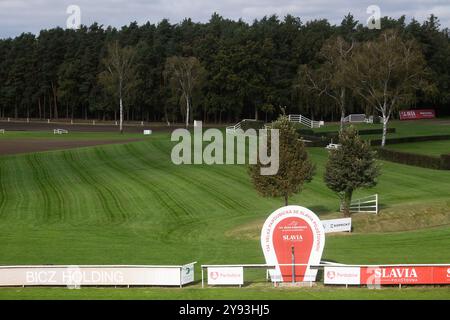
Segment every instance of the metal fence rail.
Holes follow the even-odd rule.
[[[373,195],[354,200],[351,202],[350,207],[350,212],[355,213],[373,213],[378,214],[379,209],[378,200],[378,194],[374,194],[376,195]],[[340,210],[343,211],[343,207],[341,204]]]
[[[315,121],[308,118],[299,114],[291,114],[288,116],[289,120],[289,121],[299,123],[304,125],[310,128],[319,128],[324,125],[324,122],[322,121]]]

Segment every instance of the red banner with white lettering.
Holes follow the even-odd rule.
[[[400,113],[400,120],[409,120],[426,119],[430,119],[435,118],[435,110],[433,109],[420,109],[416,110],[401,110]]]
[[[360,272],[360,284],[367,285],[394,285],[403,284],[407,285],[422,284],[450,284],[450,265],[448,266],[406,266],[372,267],[361,267]]]

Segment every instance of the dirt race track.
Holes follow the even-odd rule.
[[[124,143],[136,141],[140,139],[102,140],[79,140],[67,141],[43,139],[13,139],[11,140],[0,140],[0,156],[6,155],[37,152],[46,151],[67,149],[99,145],[120,143]]]
[[[64,129],[76,132],[118,132],[119,130],[118,126],[111,124],[72,124],[63,122],[57,123],[33,122],[28,123],[24,121],[22,122],[14,122],[0,121],[0,129],[4,129],[7,131],[51,131],[54,129]],[[144,129],[150,129],[153,131],[170,131],[180,126],[168,126],[145,124],[144,126],[138,125],[124,125],[124,132],[133,133],[142,133]]]
[[[0,156],[6,155],[46,151],[59,150],[99,145],[131,142],[141,140],[139,139],[85,139],[87,140],[77,139],[64,140],[52,139],[21,138],[19,139],[0,139]],[[46,131],[51,132],[56,128],[69,130],[69,132],[118,132],[118,127],[114,125],[100,125],[78,124],[71,125],[70,123],[40,123],[12,122],[0,121],[0,129],[4,129],[7,131]],[[167,130],[166,127],[157,127],[125,126],[123,131],[131,133],[141,133],[145,127],[154,131],[160,131]]]

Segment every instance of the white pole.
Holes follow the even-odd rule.
[[[204,288],[204,269],[202,265],[201,269],[202,279],[202,288]]]

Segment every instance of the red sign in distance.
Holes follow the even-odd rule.
[[[287,206],[279,209],[272,213],[267,219],[263,227],[261,234],[261,243],[267,264],[276,266],[276,270],[269,270],[273,282],[289,282],[293,280],[293,276],[292,272],[294,266],[295,278],[295,282],[308,281],[315,281],[317,269],[311,269],[309,265],[316,264],[320,264],[321,257],[324,245],[325,239],[323,226],[319,219],[313,212],[306,208],[299,206]]]
[[[401,110],[400,113],[400,120],[411,120],[426,119],[430,119],[435,118],[435,110],[433,109],[419,109],[415,110]]]

